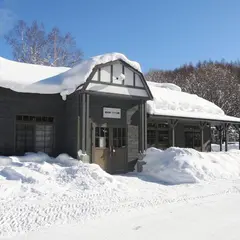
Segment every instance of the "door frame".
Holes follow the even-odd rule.
[[[91,122],[91,132],[92,130],[91,137],[91,154],[92,158],[90,162],[95,163],[95,148],[96,150],[95,143],[95,137],[96,139],[95,131],[96,127],[104,127],[109,129],[109,146],[107,147],[109,150],[109,155],[106,161],[107,161],[107,169],[105,169],[105,171],[112,174],[113,172],[114,174],[113,169],[112,162],[113,154],[112,149],[113,151],[113,129],[116,128],[124,128],[125,130],[125,137],[126,145],[125,152],[124,157],[125,155],[124,164],[124,172],[127,172],[127,166],[128,160],[127,162],[128,150],[128,135],[127,126],[121,125],[117,125],[106,123],[102,124],[98,124],[94,122]]]

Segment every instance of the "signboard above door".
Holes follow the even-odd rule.
[[[121,109],[119,108],[113,108],[103,107],[103,118],[110,118],[117,119],[121,119]]]

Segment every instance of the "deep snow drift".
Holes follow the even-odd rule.
[[[169,184],[194,183],[199,182],[202,180],[208,181],[218,179],[234,179],[239,178],[240,174],[240,150],[232,150],[228,152],[199,152],[193,149],[185,149],[172,147],[164,151],[155,148],[151,148],[147,150],[146,157],[142,160],[146,161],[146,165],[143,166],[143,171],[141,174],[153,177],[158,181]]]

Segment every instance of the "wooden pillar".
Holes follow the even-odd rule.
[[[222,126],[220,126],[219,129],[219,141],[220,147],[220,151],[222,151]]]
[[[225,150],[227,153],[228,149],[228,130],[229,124],[226,123],[224,126],[225,136]]]
[[[206,127],[207,123],[205,122],[200,122],[199,128],[200,127],[201,141],[201,150],[203,153],[204,149],[204,128]]]
[[[148,149],[147,148],[147,113],[146,106],[146,102],[144,102],[144,135],[145,139],[144,144],[144,150]]]
[[[85,139],[86,141],[86,125],[85,127],[86,121],[86,94],[84,93],[83,95],[82,93],[81,104],[82,102],[81,106],[82,110],[81,112],[82,124],[81,128],[82,126],[81,136],[82,134],[82,140],[81,149],[84,154],[86,151],[86,144],[84,143],[86,143]]]
[[[236,124],[232,125],[234,126],[238,133],[239,139],[238,138],[239,142],[239,151],[240,149],[240,125]]]
[[[139,140],[140,152],[143,153],[145,149],[145,121],[145,102],[143,101],[142,100],[139,106],[140,119],[140,123]]]
[[[171,120],[169,125],[170,125],[172,132],[172,147],[175,147],[175,128],[178,122],[178,120]]]
[[[86,145],[85,146],[86,152],[89,156],[91,151],[90,135],[89,117],[89,110],[90,98],[89,94],[86,94],[86,107],[85,122],[85,130],[86,128],[85,133],[86,134],[85,137],[86,141],[85,142]]]
[[[172,145],[174,148],[175,144],[175,128],[173,125],[172,130]]]
[[[239,140],[239,151],[240,149],[240,124],[238,127]]]

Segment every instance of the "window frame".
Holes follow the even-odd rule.
[[[26,152],[28,151],[22,150],[24,151],[19,150],[17,142],[18,135],[17,134],[17,126],[21,125],[28,126],[33,126],[33,130],[32,145],[33,152],[38,152],[41,150],[36,150],[36,143],[37,139],[36,138],[36,134],[37,126],[39,125],[43,125],[44,127],[44,150],[43,152],[50,155],[54,154],[55,146],[55,117],[51,116],[23,114],[19,114],[15,116],[15,122],[14,141],[14,149],[15,153],[21,154]],[[46,147],[45,138],[45,132],[46,126],[52,126],[52,135],[51,133],[52,140],[51,149],[50,147]],[[50,149],[51,150],[46,152],[46,149]],[[25,145],[24,143],[24,148],[26,148]]]
[[[147,147],[154,147],[158,148],[165,149],[169,147],[169,145],[170,137],[169,139],[170,130],[169,126],[167,122],[148,122],[147,127]],[[155,132],[155,136],[152,137],[151,140],[155,139],[154,143],[150,143],[149,140],[149,131],[153,131]],[[166,141],[159,141],[161,135],[162,136],[168,137]],[[153,142],[152,140],[151,142]]]

